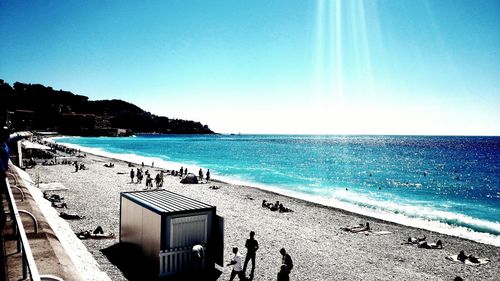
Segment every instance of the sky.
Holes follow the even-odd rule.
[[[0,78],[11,84],[15,82],[36,83],[87,96],[92,100],[109,99],[123,99],[157,115],[199,121],[219,133],[456,135],[500,135],[500,0],[351,0],[273,0],[217,0],[111,1],[0,1]]]

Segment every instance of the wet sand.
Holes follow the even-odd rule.
[[[194,185],[180,184],[180,178],[166,175],[163,188],[216,206],[218,214],[225,218],[225,260],[230,261],[232,245],[239,247],[242,254],[246,253],[244,245],[250,231],[254,230],[260,247],[257,254],[254,280],[275,280],[281,264],[280,248],[284,247],[293,259],[294,267],[290,276],[292,280],[452,280],[458,275],[465,280],[497,280],[500,275],[500,248],[463,239],[361,216],[337,209],[320,205],[247,186],[235,185],[215,181]],[[115,239],[81,241],[112,280],[127,280],[124,274],[100,251],[114,246],[118,243],[120,192],[144,189],[145,185],[130,183],[129,168],[125,162],[88,154],[86,158],[80,158],[88,169],[76,172],[71,165],[38,166],[27,171],[35,181],[39,178],[41,183],[60,182],[69,190],[53,192],[63,196],[69,208],[68,212],[74,212],[86,217],[81,220],[67,221],[74,231],[94,229],[98,225],[117,235]],[[492,259],[489,264],[478,266],[470,266],[445,260],[446,256],[458,254],[461,249],[467,254]],[[402,244],[410,236],[424,236],[431,242],[442,240],[445,249],[436,250],[424,249]],[[390,231],[387,235],[369,235],[345,232],[339,228],[369,222],[373,231]],[[273,202],[278,200],[295,212],[285,213],[274,212],[260,206],[263,199]],[[224,267],[219,280],[229,280],[231,267]],[[145,167],[154,176],[159,172],[158,168]],[[109,169],[103,165],[112,162],[116,165]],[[214,185],[221,187],[217,190],[209,189]],[[163,167],[177,170],[181,167]]]

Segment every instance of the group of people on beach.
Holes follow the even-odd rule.
[[[178,173],[175,173],[175,175],[177,175],[181,177],[185,176],[189,173],[188,172],[187,166],[185,169],[182,165]],[[198,174],[198,180],[201,181],[204,179],[204,174],[202,169],[200,167]],[[206,180],[209,181],[210,179],[210,171],[211,170],[207,169],[206,176]],[[174,172],[173,170],[172,172]]]
[[[69,209],[67,205],[64,201],[64,197],[61,196],[57,194],[53,194],[49,196],[47,192],[43,192],[43,197],[47,200],[51,202],[52,207],[57,208],[64,208]],[[61,218],[69,220],[74,220],[83,219],[84,217],[77,214],[64,212],[60,212],[59,215]]]
[[[130,171],[130,173],[131,183],[135,183],[138,184],[142,183],[143,177],[146,176],[145,187],[146,191],[148,189],[153,189],[153,179],[150,174],[149,170],[147,170],[143,172],[143,169],[138,167],[135,172],[133,168]],[[164,180],[164,171],[159,171],[161,172],[157,173],[154,179],[156,188],[160,188],[163,186]],[[135,178],[138,180],[134,181],[134,179]]]
[[[55,208],[64,208],[68,209],[68,208],[67,204],[63,201],[64,199],[63,197],[57,194],[53,194],[49,196],[47,192],[43,192],[43,197],[47,200],[51,202],[51,206]]]
[[[85,167],[84,163],[79,163],[76,161],[75,160],[73,165],[75,168],[75,172],[78,172],[80,170],[86,170],[86,165]]]
[[[267,200],[263,200],[262,203],[262,207],[270,209],[272,211],[279,211],[280,213],[289,212],[293,212],[293,210],[284,206],[283,204],[278,201],[274,202],[276,203],[267,202]]]
[[[199,174],[199,180],[202,181],[203,179],[203,175],[204,177],[202,169],[200,167]],[[210,179],[210,171],[211,170],[207,169],[206,176],[206,180],[209,181]]]
[[[54,142],[43,140],[33,140],[36,142],[49,147],[52,149],[52,152],[56,152],[58,151],[66,154],[78,156],[81,156],[81,150],[79,149],[70,148],[64,145],[61,145]]]
[[[259,244],[255,238],[255,232],[251,231],[248,238],[245,243],[245,247],[247,248],[247,252],[243,263],[243,258],[239,252],[238,247],[233,247],[232,250],[233,256],[227,266],[233,266],[233,268],[230,277],[230,281],[234,280],[235,277],[238,276],[239,280],[253,280],[255,269],[255,265],[256,253],[259,248]],[[280,253],[282,257],[281,266],[279,271],[277,275],[277,281],[288,281],[290,280],[289,276],[291,271],[293,268],[293,262],[291,256],[286,252],[285,248],[281,248]],[[251,272],[250,270],[249,278],[246,277],[246,272],[249,261],[253,262],[252,263]]]

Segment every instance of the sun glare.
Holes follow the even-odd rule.
[[[328,108],[337,108],[342,106],[346,98],[354,88],[360,88],[365,93],[371,95],[373,91],[373,75],[367,28],[367,22],[364,1],[354,1],[344,2],[340,0],[318,0],[316,9],[315,54],[315,60],[314,87],[316,94],[322,102],[326,102]],[[345,48],[349,48],[349,57],[346,57]]]

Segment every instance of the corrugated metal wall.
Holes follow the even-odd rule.
[[[173,218],[171,219],[170,232],[170,248],[184,247],[199,244],[207,244],[207,232],[208,214],[203,215],[189,216]]]

